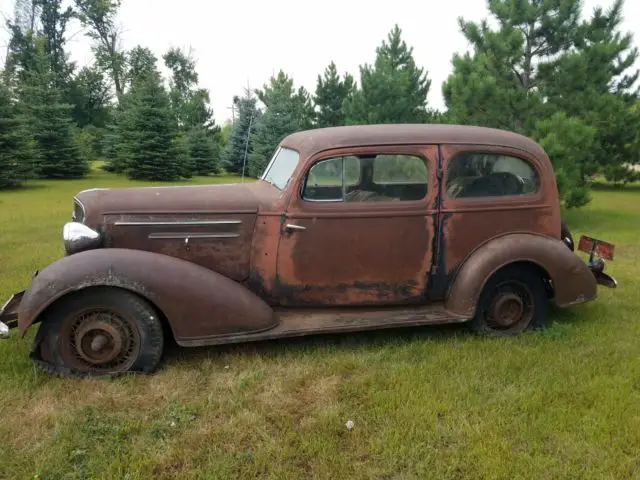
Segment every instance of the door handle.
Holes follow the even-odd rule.
[[[300,230],[298,231],[306,230],[306,227],[300,225],[294,224],[287,224],[286,227],[289,230]]]

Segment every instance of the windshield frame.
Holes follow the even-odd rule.
[[[289,184],[294,175],[294,174],[300,163],[300,152],[290,147],[278,146],[278,147],[272,156],[263,173],[259,180],[265,181],[279,190],[284,191]],[[282,185],[275,183],[273,179],[267,178],[277,160],[284,151],[289,155],[294,152],[297,158],[291,169],[286,182]]]

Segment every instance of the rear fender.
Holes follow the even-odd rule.
[[[155,305],[166,318],[178,343],[219,335],[265,330],[274,326],[274,315],[272,309],[261,299],[243,286],[215,272],[185,260],[161,254],[136,250],[110,248],[85,251],[62,258],[50,265],[33,278],[21,301],[18,313],[18,328],[22,336],[44,311],[58,299],[69,293],[97,286],[119,287],[139,294]]]
[[[596,279],[586,264],[561,241],[553,238],[539,235],[521,233],[523,234],[510,234],[490,240],[475,250],[465,261],[453,281],[446,300],[446,307],[450,312],[469,317],[474,316],[479,296],[487,280],[498,270],[508,265],[521,262],[531,264],[542,271],[552,281],[555,303],[561,307],[567,307],[594,299],[597,295],[597,286]]]

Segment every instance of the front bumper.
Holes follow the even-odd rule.
[[[0,310],[0,338],[8,338],[10,335],[10,330],[17,327],[18,323],[18,311],[24,292],[23,291],[13,295],[3,306]]]

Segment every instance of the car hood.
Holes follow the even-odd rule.
[[[227,184],[192,186],[176,186],[98,189],[85,190],[76,195],[77,200],[81,203],[88,217],[94,217],[100,215],[132,213],[244,213],[256,213],[259,209],[260,203],[274,197],[277,190],[265,182],[253,182],[244,184]]]

